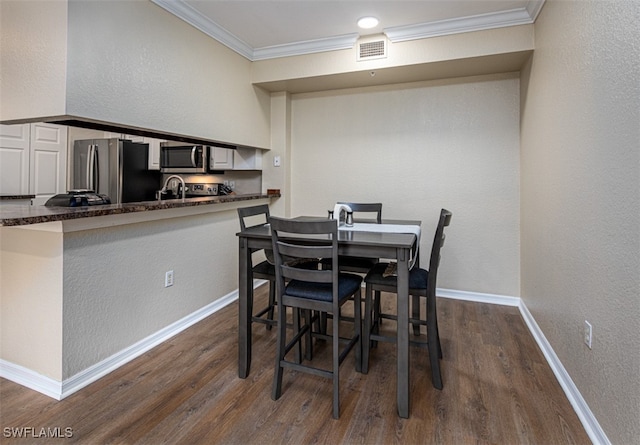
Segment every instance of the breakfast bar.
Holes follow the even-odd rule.
[[[267,203],[277,195],[257,193],[203,198],[70,208],[62,207],[7,205],[0,206],[1,276],[1,364],[3,376],[57,399],[63,398],[129,361],[234,300],[237,294],[237,262],[234,232],[238,230],[236,208],[251,203]],[[168,271],[175,277],[170,284],[164,280]]]

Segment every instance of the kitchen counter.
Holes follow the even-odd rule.
[[[31,199],[35,198],[35,195],[0,195],[0,201],[24,200]]]
[[[244,194],[242,195],[234,195],[207,197],[187,198],[184,202],[180,199],[119,204],[102,205],[83,207],[53,207],[20,205],[5,207],[0,207],[0,226],[18,226],[70,220],[85,218],[155,211],[160,210],[193,208],[275,197],[279,197],[279,194]]]
[[[236,208],[267,203],[280,193],[262,193],[168,200],[75,208],[16,205],[0,206],[0,327],[0,375],[57,399],[64,398],[214,312],[237,299],[238,276],[237,233],[239,226]],[[174,277],[170,284],[165,280],[170,271]]]

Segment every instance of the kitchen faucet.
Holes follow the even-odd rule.
[[[166,192],[167,191],[167,187],[169,183],[172,179],[176,179],[180,180],[182,187],[181,189],[182,193],[182,202],[185,202],[185,194],[186,190],[185,183],[184,179],[181,176],[177,175],[170,175],[166,180],[164,184],[158,195],[159,200],[163,199],[161,198],[162,194]]]

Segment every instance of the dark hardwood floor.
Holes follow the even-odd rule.
[[[438,392],[431,384],[428,358],[425,349],[411,349],[411,419],[400,419],[396,413],[395,346],[381,343],[373,352],[368,376],[354,371],[353,353],[341,366],[341,417],[334,421],[331,412],[331,384],[329,380],[285,370],[282,399],[273,402],[270,397],[275,356],[275,330],[267,331],[263,325],[254,325],[254,348],[251,374],[245,380],[237,378],[237,303],[227,307],[98,381],[60,402],[0,378],[0,421],[2,428],[0,443],[169,444],[464,444],[470,443],[513,444],[588,444],[590,440],[516,308],[438,298],[440,332],[444,355],[442,366],[444,389]],[[14,429],[31,427],[37,436],[45,428],[56,429],[63,438],[10,437]],[[316,360],[326,360],[328,348],[321,344],[316,349]],[[266,300],[266,285],[257,291],[259,301]],[[384,304],[391,307],[393,299],[387,294]],[[393,323],[386,320],[384,327],[391,328]]]

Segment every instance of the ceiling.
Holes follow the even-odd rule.
[[[375,1],[355,0],[152,0],[151,1],[252,61],[340,49],[351,48],[360,36],[384,33],[391,42],[419,39],[449,34],[533,23],[545,0],[381,0]],[[375,16],[380,22],[377,27],[367,30],[359,30],[355,21],[364,16]]]

